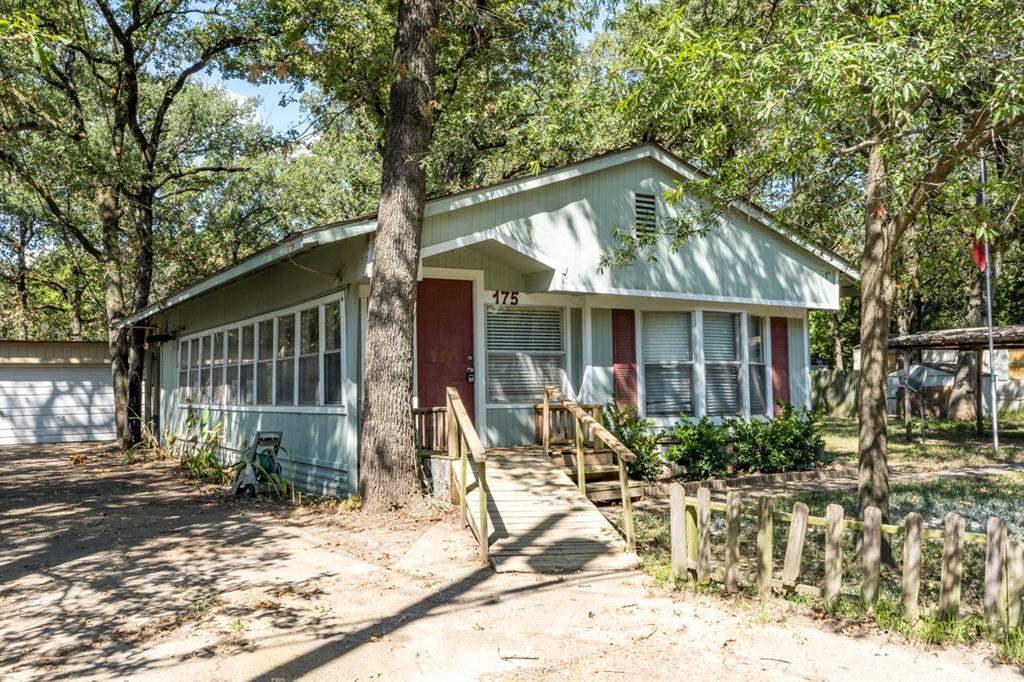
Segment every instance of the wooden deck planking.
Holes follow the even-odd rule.
[[[520,449],[488,450],[487,468],[488,498],[488,524],[491,560],[498,572],[569,572],[583,570],[623,570],[637,567],[637,555],[626,551],[626,541],[550,457],[538,450]],[[469,466],[467,507],[475,521],[479,507],[475,466]]]

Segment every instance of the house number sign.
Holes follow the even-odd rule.
[[[501,291],[494,291],[492,295],[495,304],[512,305],[519,305],[519,292],[517,291],[499,290]]]

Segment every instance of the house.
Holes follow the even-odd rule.
[[[457,386],[487,446],[533,443],[533,411],[545,384],[554,384],[584,403],[606,401],[612,394],[636,404],[640,413],[668,426],[677,415],[769,415],[776,399],[809,405],[808,310],[838,308],[841,284],[854,282],[857,273],[838,257],[789,231],[757,207],[739,204],[720,212],[717,227],[674,252],[662,246],[653,264],[642,258],[628,267],[601,270],[600,257],[619,245],[616,229],[647,229],[681,210],[663,200],[662,193],[698,172],[659,146],[644,144],[518,179],[427,202],[417,306],[415,400],[419,406],[444,405],[444,387]],[[281,430],[301,487],[317,493],[355,490],[363,340],[376,224],[372,215],[298,233],[139,312],[124,323],[151,328],[148,362],[155,364],[160,387],[148,408],[167,432],[179,432],[188,409],[209,409],[213,419],[223,420],[228,441],[238,445],[259,430]]]
[[[116,436],[114,402],[109,354],[106,342],[46,341],[17,341],[0,341],[0,445],[109,440]]]

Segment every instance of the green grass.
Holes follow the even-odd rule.
[[[985,436],[976,436],[974,422],[926,420],[926,438],[923,446],[920,441],[920,419],[913,420],[913,436],[911,442],[907,442],[902,421],[892,418],[889,423],[888,457],[891,465],[907,465],[923,468],[949,468],[1024,461],[1024,413],[1015,412],[1000,414],[1001,457],[995,459],[991,441],[991,420],[985,420]],[[857,420],[852,418],[825,417],[822,424],[827,456],[831,461],[857,463]]]

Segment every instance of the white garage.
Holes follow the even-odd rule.
[[[114,407],[111,374],[106,344],[87,342],[44,342],[0,341],[0,445],[57,442],[109,440],[115,437]]]

